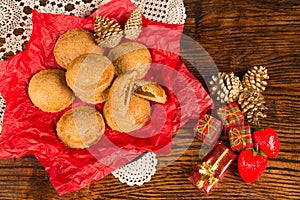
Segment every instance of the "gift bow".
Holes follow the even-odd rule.
[[[227,147],[224,151],[213,165],[208,164],[210,163],[204,162],[200,165],[199,173],[204,175],[201,179],[197,187],[201,189],[203,186],[206,180],[208,180],[209,184],[212,184],[214,181],[219,179],[219,178],[215,176],[215,172],[218,168],[219,167],[219,163],[224,157],[228,152],[229,150]]]
[[[236,120],[236,117],[237,119],[240,115],[236,112],[230,112],[226,114],[224,118],[230,122],[234,120]]]
[[[199,188],[202,188],[204,184],[204,183],[207,179],[210,185],[211,184],[217,179],[215,176],[215,171],[218,167],[218,165],[214,165],[212,166],[209,164],[205,162],[203,162],[200,166],[199,172],[200,174],[204,174],[204,175],[201,179],[201,180],[198,185]]]
[[[242,147],[245,148],[246,146],[246,141],[242,138],[246,136],[247,138],[247,135],[240,134],[242,133],[236,128],[234,128],[230,131],[231,135],[231,139],[234,140],[233,145],[236,146],[242,143]]]
[[[209,115],[205,114],[204,117],[204,122],[205,124],[201,126],[198,126],[197,129],[201,136],[201,138],[203,134],[205,129],[210,127],[210,122],[212,121],[213,117]],[[208,131],[209,133],[209,130]]]

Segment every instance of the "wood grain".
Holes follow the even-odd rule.
[[[264,94],[269,108],[268,113],[268,118],[262,121],[262,127],[270,126],[277,130],[281,143],[281,152],[277,158],[269,160],[267,169],[259,181],[252,184],[244,183],[238,175],[236,162],[231,166],[223,180],[219,183],[211,195],[204,194],[191,185],[187,178],[191,171],[199,161],[201,156],[199,156],[201,143],[191,139],[191,133],[188,129],[180,131],[174,140],[172,155],[165,157],[159,157],[158,169],[150,182],[138,187],[130,187],[121,183],[111,175],[79,191],[60,196],[56,192],[49,181],[49,177],[42,166],[33,156],[17,159],[8,159],[0,160],[0,199],[106,199],[201,199],[300,199],[300,86],[300,2],[296,0],[234,0],[230,1],[218,0],[185,0],[187,16],[184,34],[195,40],[201,46],[190,48],[187,39],[183,39],[181,57],[193,74],[206,86],[206,82],[210,75],[218,70],[223,71],[232,71],[241,75],[254,65],[262,65],[268,67],[270,78],[268,88]],[[201,47],[202,46],[211,57],[217,67],[216,69]],[[199,73],[199,65],[202,69]]]

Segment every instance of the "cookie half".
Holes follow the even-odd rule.
[[[134,94],[139,97],[152,101],[159,103],[165,104],[167,100],[167,96],[164,89],[158,84],[156,83],[140,80],[139,80],[135,82],[135,86],[136,84]]]

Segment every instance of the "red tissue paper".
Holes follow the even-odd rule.
[[[29,80],[36,73],[45,69],[60,68],[54,59],[53,48],[59,36],[69,30],[76,28],[83,28],[93,31],[95,18],[99,15],[108,17],[116,20],[123,26],[135,6],[128,0],[114,0],[100,8],[87,18],[58,14],[39,13],[34,10],[32,14],[33,26],[33,32],[25,51],[19,53],[8,60],[0,62],[0,92],[6,101],[6,105],[0,142],[0,158],[9,158],[20,157],[32,154],[39,160],[49,174],[51,183],[60,194],[76,191],[106,176],[114,170],[131,161],[144,152],[154,152],[158,154],[168,154],[171,150],[172,135],[190,119],[197,118],[213,107],[212,101],[197,79],[191,74],[179,59],[180,41],[184,25],[173,25],[156,22],[143,18],[143,30],[137,41],[145,44],[151,52],[153,64],[145,79],[157,82],[165,87],[168,97],[167,104],[152,104],[152,115],[150,121],[142,129],[127,134],[114,131],[107,127],[104,135],[97,144],[87,149],[72,149],[65,146],[59,141],[56,135],[56,123],[65,111],[84,103],[77,99],[66,109],[57,113],[44,113],[31,103],[27,93]],[[95,107],[101,112],[104,105],[100,104]]]

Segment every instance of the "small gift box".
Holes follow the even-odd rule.
[[[194,185],[203,191],[207,193],[211,191],[215,186],[218,181],[224,176],[224,174],[236,157],[236,155],[228,148],[223,144],[221,142],[217,142],[216,144],[210,152],[205,156],[201,162],[201,164],[197,165],[195,169],[190,173],[189,179],[192,183]]]
[[[218,138],[222,127],[222,125],[221,121],[218,120],[210,115],[206,114],[203,114],[195,127],[196,134],[196,138],[199,139],[208,144],[213,145]]]
[[[244,125],[240,126],[234,127],[229,128],[228,133],[229,133],[229,137],[231,148],[234,151],[241,151],[241,150],[246,148],[250,148],[253,146],[252,139],[251,130],[249,125]]]
[[[223,123],[224,128],[226,129],[233,126],[238,126],[243,124],[244,122],[244,117],[243,112],[241,112],[236,102],[233,102],[233,103],[229,105],[218,109],[217,112],[218,116],[219,116]]]

